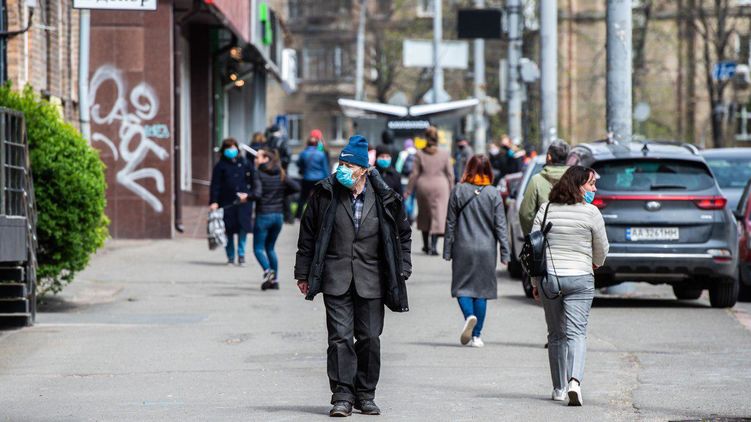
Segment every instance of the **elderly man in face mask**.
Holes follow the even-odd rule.
[[[354,407],[364,414],[380,415],[380,410],[374,401],[380,370],[380,335],[383,329],[384,305],[396,312],[406,312],[408,308],[405,280],[411,275],[411,229],[399,196],[390,189],[376,170],[368,166],[368,142],[363,136],[350,137],[349,144],[341,151],[337,172],[316,185],[302,217],[295,271],[298,287],[309,301],[319,293],[323,293],[328,334],[327,367],[332,395],[330,416],[350,416]]]

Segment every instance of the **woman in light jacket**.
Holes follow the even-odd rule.
[[[496,246],[500,244],[501,262],[508,262],[509,254],[505,214],[503,204],[500,196],[492,185],[493,173],[489,158],[483,155],[474,155],[468,162],[459,184],[452,191],[449,202],[445,232],[444,259],[452,261],[452,280],[451,295],[457,299],[465,320],[464,327],[460,336],[460,344],[476,347],[484,347],[481,335],[485,317],[487,299],[497,299],[497,286],[496,269],[498,258]]]
[[[435,127],[431,127],[426,130],[427,146],[416,154],[414,165],[404,197],[405,199],[416,193],[418,207],[417,228],[422,232],[423,244],[423,253],[438,256],[437,247],[438,238],[444,234],[449,196],[454,184],[454,174],[449,153],[439,148],[438,143],[438,132]]]
[[[596,192],[596,173],[592,169],[575,165],[567,170],[551,191],[548,203],[543,204],[535,217],[533,231],[540,230],[543,224],[553,223],[547,237],[549,248],[547,255],[548,276],[542,279],[540,286],[533,286],[533,295],[537,300],[542,299],[548,330],[548,353],[553,385],[552,400],[563,401],[568,394],[569,406],[581,406],[583,402],[581,389],[586,351],[586,333],[589,315],[594,295],[594,270],[604,264],[609,247],[603,219],[598,209],[591,204]]]

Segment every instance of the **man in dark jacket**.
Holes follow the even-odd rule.
[[[411,274],[411,230],[399,196],[387,187],[377,170],[369,169],[367,140],[361,136],[353,136],[340,154],[338,172],[316,185],[302,218],[295,269],[295,275],[301,292],[311,301],[321,291],[324,296],[328,335],[327,366],[332,395],[330,416],[350,416],[353,406],[364,414],[380,415],[380,408],[373,402],[380,371],[380,335],[383,329],[384,305],[397,312],[408,311],[406,286],[405,281]]]

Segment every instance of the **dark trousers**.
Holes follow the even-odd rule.
[[[380,335],[383,329],[384,319],[384,307],[381,299],[366,299],[359,297],[353,286],[348,293],[340,296],[324,295],[328,336],[327,369],[332,395],[332,404],[336,401],[347,401],[354,404],[355,399],[373,401],[380,371]]]
[[[299,198],[297,212],[297,218],[301,218],[304,208],[307,204],[309,197],[318,181],[308,180],[302,180],[301,184],[301,188]]]

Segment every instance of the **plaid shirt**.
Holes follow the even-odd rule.
[[[366,189],[365,191],[365,187],[362,192],[358,195],[351,198],[352,202],[352,208],[354,220],[354,227],[356,234],[359,230],[362,216],[365,195]]]

